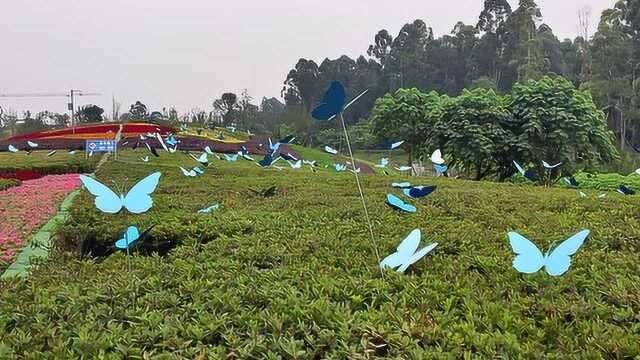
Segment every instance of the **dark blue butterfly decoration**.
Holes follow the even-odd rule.
[[[575,188],[579,187],[579,182],[572,176],[568,177],[563,178],[563,179],[568,186],[571,187]]]
[[[621,185],[617,191],[622,194],[625,195],[635,195],[636,193],[635,191],[623,185]]]
[[[407,197],[415,199],[425,197],[431,194],[432,193],[436,190],[437,186],[427,186],[429,187],[421,186],[417,186],[409,189],[404,189],[403,192]]]
[[[333,81],[324,96],[322,102],[315,107],[312,112],[312,117],[317,120],[326,121],[332,118],[343,111],[346,100],[346,93],[342,84],[338,81]]]
[[[537,182],[538,178],[537,174],[532,170],[526,170],[518,163],[514,160],[513,162],[517,169],[519,173],[527,179],[533,182]]]
[[[266,154],[262,160],[258,162],[259,165],[263,167],[267,167],[271,165],[273,161],[273,157],[272,154]]]

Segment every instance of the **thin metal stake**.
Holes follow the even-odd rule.
[[[371,239],[373,243],[376,257],[379,265],[381,261],[376,240],[374,235],[373,228],[369,215],[365,200],[363,191],[356,168],[356,165],[351,146],[347,130],[344,119],[342,113],[340,113],[340,117],[345,137],[346,142],[351,160],[351,163],[356,180],[357,185],[362,203],[370,234]],[[384,273],[381,267],[380,270],[383,280],[384,278]]]

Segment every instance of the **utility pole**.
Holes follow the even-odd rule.
[[[75,110],[74,105],[75,107],[74,96],[98,96],[102,94],[98,93],[83,93],[82,90],[72,89],[67,93],[30,93],[8,94],[0,94],[0,98],[27,98],[50,97],[66,97],[70,98],[70,102],[68,104],[68,109],[71,113],[71,123],[73,132],[75,135],[75,123],[74,125]]]

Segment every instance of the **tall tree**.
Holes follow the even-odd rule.
[[[103,121],[103,117],[104,109],[96,105],[86,105],[79,109],[79,110],[76,114],[78,123],[88,123],[99,122]]]
[[[511,169],[511,161],[518,158],[518,151],[516,138],[510,128],[511,114],[506,105],[506,101],[492,90],[482,89],[476,89],[472,91],[465,90],[460,96],[451,99],[443,105],[441,116],[437,119],[429,140],[426,144],[428,153],[439,147],[452,157],[449,165],[473,174],[474,180],[480,180],[489,175],[495,175],[501,180],[511,174],[504,169]]]
[[[312,60],[300,59],[293,69],[289,72],[285,80],[282,91],[282,95],[287,105],[303,105],[307,112],[310,110],[320,94],[321,85],[319,82],[319,66]]]
[[[234,121],[237,114],[238,106],[237,102],[238,100],[236,93],[227,92],[222,94],[221,98],[217,99],[213,102],[213,106],[214,110],[220,114],[223,120],[223,126],[230,126]]]
[[[597,31],[594,36],[591,49],[593,65],[593,76],[591,88],[597,101],[607,112],[610,127],[614,130],[621,148],[624,149],[627,132],[628,119],[633,115],[630,106],[632,102],[635,77],[640,73],[638,64],[633,61],[633,38],[627,28],[624,3],[619,2],[614,9],[604,10]]]
[[[388,141],[397,141],[404,140],[403,148],[407,151],[409,164],[411,165],[422,144],[428,137],[433,125],[440,115],[441,107],[444,99],[435,92],[424,93],[414,87],[410,89],[399,89],[393,94],[388,94],[377,100],[371,114],[372,132],[379,140]]]
[[[537,27],[536,22],[540,20],[542,16],[541,11],[534,0],[520,0],[518,8],[509,17],[505,25],[505,50],[504,48],[505,60],[503,70],[503,76],[499,84],[499,88],[504,91],[510,89],[516,81],[522,82],[531,79],[536,79],[542,76],[544,64],[542,53],[542,41],[537,35]]]
[[[140,101],[136,101],[136,103],[132,104],[130,107],[129,113],[133,118],[133,120],[145,120],[149,116],[149,112],[147,106],[141,102]]]
[[[545,77],[538,81],[531,80],[525,83],[516,84],[510,97],[509,107],[513,116],[512,129],[516,134],[524,152],[524,159],[537,167],[540,174],[544,171],[541,164],[543,160],[549,162],[563,162],[570,170],[612,161],[617,157],[617,152],[612,142],[612,134],[607,127],[604,113],[596,107],[589,92],[585,90],[577,90],[571,82],[560,76],[556,77]]]
[[[479,53],[484,55],[479,55],[479,75],[489,77],[496,84],[500,83],[501,79],[501,68],[503,60],[504,35],[506,22],[512,11],[511,7],[507,0],[485,0],[483,9],[479,17],[477,28],[484,33],[480,43]]]

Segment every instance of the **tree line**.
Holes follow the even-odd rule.
[[[585,8],[575,15],[575,23],[580,27],[580,35],[573,39],[558,40],[550,26],[543,22],[543,11],[534,0],[520,0],[517,8],[513,9],[507,0],[486,0],[475,24],[455,23],[450,34],[436,37],[425,21],[419,19],[404,25],[395,37],[385,29],[378,31],[364,54],[354,60],[345,55],[333,60],[327,58],[319,64],[310,59],[301,58],[287,75],[282,92],[287,107],[301,107],[306,110],[321,99],[324,90],[331,80],[341,80],[351,97],[367,88],[371,92],[345,114],[347,121],[354,123],[368,118],[376,99],[401,88],[416,88],[424,92],[434,91],[451,96],[459,95],[464,89],[482,88],[495,90],[497,94],[508,94],[515,84],[557,75],[563,76],[579,88],[590,91],[598,108],[606,113],[608,124],[614,132],[620,147],[630,144],[640,151],[640,122],[638,78],[640,69],[640,0],[622,0],[603,12],[595,34],[590,34],[589,11]],[[303,124],[307,119],[299,119]]]
[[[570,173],[586,168],[590,169],[618,158],[618,152],[612,142],[613,136],[606,123],[605,114],[596,107],[588,90],[578,89],[566,78],[559,76],[546,76],[538,80],[532,80],[514,85],[510,93],[502,95],[491,89],[478,88],[471,90],[464,89],[460,95],[453,97],[433,91],[427,93],[415,88],[402,88],[377,100],[371,114],[372,133],[381,141],[405,140],[404,146],[411,164],[416,157],[429,163],[429,155],[437,149],[441,149],[448,160],[448,165],[476,180],[488,179],[505,180],[515,173],[514,161],[527,165],[541,175],[546,173],[541,162],[555,163],[563,162],[563,171]]]

